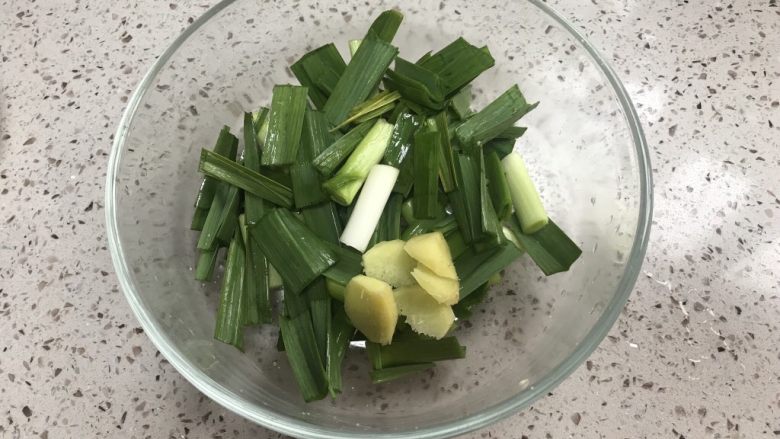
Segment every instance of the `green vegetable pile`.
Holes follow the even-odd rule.
[[[191,229],[199,231],[196,277],[200,281],[212,280],[222,247],[227,247],[214,338],[243,350],[243,332],[248,325],[279,324],[278,348],[284,351],[306,402],[341,393],[341,365],[350,343],[364,341],[373,368],[371,379],[377,384],[433,367],[439,361],[464,357],[466,350],[452,334],[455,317],[465,320],[486,296],[490,284],[500,280],[502,271],[526,252],[546,276],[567,270],[582,252],[547,215],[520,155],[513,151],[515,142],[527,129],[514,124],[533,108],[515,84],[476,113],[471,107],[471,82],[496,62],[487,47],[476,47],[462,38],[415,61],[405,60],[391,43],[404,16],[393,9],[380,14],[362,39],[349,42],[351,58],[347,63],[332,42],[306,54],[290,67],[301,85],[276,85],[269,106],[244,115],[242,142],[224,126],[212,150],[202,150],[198,170],[205,175],[196,200]]]

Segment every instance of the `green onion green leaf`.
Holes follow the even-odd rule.
[[[261,164],[265,166],[276,166],[292,164],[295,160],[299,149],[305,111],[307,107],[307,87],[287,85],[278,85],[273,88],[272,102],[270,110],[268,132],[265,139],[263,152],[261,160]]]

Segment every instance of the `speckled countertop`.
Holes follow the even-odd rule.
[[[656,196],[653,236],[641,277],[624,313],[601,346],[582,367],[551,394],[525,411],[468,437],[545,438],[582,437],[754,438],[780,436],[780,351],[777,332],[780,319],[780,176],[780,8],[775,0],[739,1],[731,3],[684,1],[638,2],[594,0],[550,2],[576,23],[611,62],[624,81],[640,113],[652,151]],[[191,386],[160,355],[141,330],[119,290],[108,253],[104,228],[103,191],[106,164],[115,126],[133,88],[152,61],[185,26],[214,2],[145,1],[104,3],[93,0],[36,1],[0,0],[0,293],[0,438],[143,437],[278,437],[211,402]]]

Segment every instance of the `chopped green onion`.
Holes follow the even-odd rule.
[[[304,115],[307,105],[307,87],[287,85],[278,85],[273,87],[272,101],[270,111],[268,132],[265,139],[261,163],[265,166],[276,166],[292,164],[296,160],[301,137]]]
[[[399,341],[395,341],[391,344],[383,346],[370,342],[366,342],[367,348],[371,346],[379,354],[374,357],[374,369],[381,369],[405,365],[463,358],[465,357],[466,348],[460,345],[456,337],[446,337],[439,340],[419,338]]]
[[[436,74],[425,68],[400,58],[396,58],[395,70],[388,70],[385,83],[389,88],[397,90],[406,100],[430,109],[438,110],[443,108],[445,104],[445,93],[440,79]]]
[[[428,363],[424,363],[405,365],[376,370],[372,370],[370,374],[373,384],[379,384],[405,377],[409,375],[430,369],[435,367],[435,363],[430,362]]]
[[[337,255],[338,262],[323,273],[323,276],[335,283],[342,286],[346,286],[353,277],[362,273],[363,269],[362,264],[362,258],[361,254],[349,248],[327,243],[329,249]]]
[[[312,324],[319,353],[322,357],[323,364],[327,364],[327,359],[328,333],[331,323],[331,299],[326,287],[325,279],[321,277],[310,284],[301,294],[307,297],[309,304],[309,309],[311,314]]]
[[[444,192],[448,193],[457,188],[457,182],[455,178],[454,161],[453,152],[448,124],[447,112],[440,112],[433,120],[440,137],[439,146],[439,167],[438,171]]]
[[[463,38],[459,38],[452,43],[418,64],[440,76],[445,95],[449,95],[456,92],[476,78],[480,74],[494,65],[495,61],[488,51],[472,45]]]
[[[511,196],[507,180],[498,154],[494,151],[486,151],[484,153],[485,167],[488,183],[488,187],[492,203],[499,220],[503,221],[509,218],[513,209]]]
[[[230,241],[233,227],[237,218],[237,213],[239,190],[235,187],[224,184],[220,184],[217,189],[210,209],[197,243],[198,250],[208,250],[214,248],[218,242],[222,242],[226,243]]]
[[[450,107],[458,118],[458,119],[465,120],[473,113],[470,107],[472,99],[472,88],[470,83],[462,88],[459,92],[452,97],[450,101]]]
[[[375,112],[380,110],[383,112],[375,115],[375,117],[393,108],[395,102],[400,99],[400,94],[395,91],[383,91],[356,106],[350,111],[349,116],[342,122],[335,127],[331,131],[337,130],[371,114],[375,114]]]
[[[328,382],[318,349],[310,316],[306,313],[293,318],[283,316],[279,318],[280,329],[286,353],[294,375],[302,394],[304,400],[308,402],[324,398],[328,391]]]
[[[469,248],[464,239],[463,236],[459,230],[456,229],[446,234],[445,234],[448,246],[450,250],[451,255],[454,261],[461,255],[466,252]]]
[[[422,123],[422,118],[407,111],[402,113],[397,117],[392,135],[383,159],[383,163],[392,166],[399,168],[400,172],[399,177],[393,189],[394,192],[400,193],[405,196],[409,194],[413,185],[414,179],[413,161],[409,153],[411,149],[415,132],[418,130]]]
[[[360,189],[373,166],[379,163],[384,154],[394,127],[383,119],[378,119],[349,157],[346,162],[334,176],[323,184],[323,188],[330,194],[333,200],[343,205],[351,204],[355,196]]]
[[[292,207],[292,192],[290,188],[283,185],[266,176],[251,170],[217,154],[204,149],[201,153],[199,168],[200,172],[242,189],[247,192],[281,206],[286,207]]]
[[[244,142],[245,146],[244,155],[244,166],[249,170],[260,172],[260,149],[257,143],[255,128],[255,116],[250,113],[244,113]],[[266,210],[263,199],[252,194],[246,193],[244,199],[244,208],[246,216],[246,221],[251,224],[255,223],[264,215]],[[256,123],[264,124],[267,117],[268,111],[262,111],[256,117]]]
[[[352,58],[359,47],[362,42],[362,39],[356,39],[348,41],[349,49],[350,55]]]
[[[214,338],[243,350],[243,325],[245,301],[244,287],[245,253],[242,239],[238,231],[231,241],[228,249],[220,296],[220,300],[217,314]]]
[[[364,39],[369,39],[373,38],[382,40],[388,43],[391,43],[403,19],[403,15],[400,11],[394,10],[386,10],[379,15],[374,21],[370,27]]]
[[[392,110],[396,107],[396,103],[390,103],[382,106],[369,112],[365,113],[360,116],[356,118],[354,122],[358,124],[372,120],[377,118]]]
[[[307,108],[304,118],[304,122],[299,157],[306,161],[312,161],[334,143],[335,138],[328,128],[328,123],[324,115],[321,111],[312,110]]]
[[[334,304],[333,314],[330,321],[330,325],[328,329],[327,340],[326,371],[328,379],[329,392],[334,399],[341,391],[342,382],[341,369],[342,363],[348,347],[352,338],[355,333],[355,328],[351,326],[342,305]]]
[[[370,94],[374,91],[389,65],[399,52],[397,48],[381,40],[370,38],[363,41],[344,71],[324,107],[322,108],[328,120],[334,125],[344,120],[351,109],[356,105],[366,100]]]
[[[434,128],[427,127],[416,132],[414,138],[413,156],[414,170],[414,191],[413,206],[415,217],[422,219],[433,219],[441,212],[438,205],[438,182],[439,160],[441,137],[434,124]]]
[[[268,213],[250,230],[253,237],[272,266],[278,271],[286,286],[290,287],[293,293],[299,293],[310,283],[336,262],[336,256],[311,230],[302,223],[289,211],[285,209],[273,209]]]
[[[401,205],[403,201],[402,195],[398,194],[391,194],[383,211],[373,234],[369,247],[371,247],[375,244],[381,242],[398,239],[400,235],[401,211]]]
[[[478,249],[481,249],[498,246],[502,243],[503,239],[502,227],[498,218],[489,193],[488,186],[487,174],[484,157],[481,151],[476,151],[477,159],[475,160],[478,164],[479,180],[480,190],[479,188],[480,208],[480,222],[482,238],[478,244]]]
[[[379,221],[399,173],[398,169],[390,166],[377,164],[370,169],[363,188],[348,221],[340,238],[341,242],[364,253]],[[376,156],[376,162],[380,160],[381,154]],[[387,131],[388,137],[391,131]]]
[[[341,222],[334,203],[329,202],[306,208],[301,210],[304,223],[321,239],[329,243],[338,244],[342,229]]]
[[[213,276],[214,270],[217,264],[219,249],[218,245],[213,247],[215,248],[200,251],[195,272],[195,279],[201,281],[210,281]]]
[[[510,222],[510,227],[522,246],[546,276],[568,270],[574,262],[578,259],[582,252],[580,248],[550,219],[548,224],[536,232],[529,235],[522,232],[517,221]]]
[[[333,279],[326,278],[326,287],[331,298],[335,299],[341,302],[344,302],[344,298],[346,287],[338,282],[331,280]]]
[[[401,235],[401,240],[408,240],[413,237],[434,231],[438,231],[444,234],[449,233],[459,228],[454,216],[446,216],[442,218],[433,220],[419,220],[410,224],[407,228]]]
[[[203,208],[195,207],[191,223],[190,230],[200,231],[202,230],[209,212],[209,208]]]
[[[239,219],[246,254],[245,258],[246,264],[244,287],[248,298],[247,303],[247,309],[245,320],[246,324],[252,324],[271,323],[272,318],[271,299],[271,294],[269,282],[269,265],[261,250],[254,239],[252,239],[248,224],[245,219],[243,214]]]
[[[244,283],[243,285],[244,303],[242,324],[246,326],[260,324],[258,304],[258,295],[253,284],[250,289],[250,283],[254,282],[253,263],[252,258],[253,256],[248,246],[249,242],[249,238],[247,228],[245,214],[238,215],[238,224],[240,235],[245,253]]]
[[[304,292],[296,293],[286,283],[283,287],[283,292],[282,296],[283,300],[283,304],[282,315],[292,318],[300,316],[304,314],[309,315],[309,302]]]
[[[236,157],[238,143],[238,139],[230,133],[230,128],[224,125],[220,132],[213,150],[213,152],[234,161]],[[219,182],[212,177],[206,176],[203,180],[195,201],[195,208],[208,210],[211,205],[213,199]]]
[[[497,153],[498,157],[502,159],[513,152],[515,143],[515,139],[502,139],[496,138],[486,143],[483,148],[484,152],[493,151]]]
[[[315,168],[310,162],[296,162],[290,169],[293,185],[293,192],[295,203],[295,207],[299,209],[321,203],[328,200],[328,195],[322,189],[319,172]]]
[[[506,156],[502,161],[503,168],[505,173],[515,210],[516,215],[520,223],[523,233],[528,234],[532,234],[538,231],[548,223],[548,216],[541,201],[540,197],[529,175],[522,158],[518,153],[513,153]]]
[[[478,252],[473,249],[468,249],[455,260],[456,271],[460,280],[460,300],[462,300],[477,289],[481,285],[487,282],[494,274],[503,270],[522,255],[523,251],[510,242],[505,241],[500,247],[482,252]]]
[[[495,100],[455,129],[455,135],[464,147],[472,147],[480,145],[494,138],[512,125],[523,116],[536,107],[539,103],[528,104],[517,86],[513,85]]]
[[[479,287],[466,297],[461,300],[455,305],[452,306],[453,311],[458,319],[466,319],[470,318],[475,307],[483,302],[487,296],[487,291],[488,293],[490,283],[486,282]]]
[[[370,130],[374,126],[375,122],[366,122],[357,126],[334,142],[318,155],[314,159],[313,164],[322,175],[326,176],[330,176],[335,170],[354,150]]]
[[[308,94],[312,102],[318,109],[322,109],[334,89],[345,69],[346,65],[334,43],[329,43],[307,53],[290,67],[293,73],[302,85],[308,89]]]
[[[455,168],[456,172],[457,189],[447,194],[460,230],[466,243],[471,243],[482,239],[482,233],[480,215],[480,189],[478,167],[471,156],[459,154],[454,157]]]
[[[514,140],[520,137],[525,133],[527,129],[526,127],[510,126],[495,137],[495,139],[501,139],[510,140],[508,139]]]

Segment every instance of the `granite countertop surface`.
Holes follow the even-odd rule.
[[[589,360],[548,396],[510,418],[466,437],[536,438],[595,437],[612,438],[743,438],[780,437],[780,279],[780,30],[780,9],[776,0],[709,2],[679,0],[652,2],[592,0],[587,2],[551,0],[551,4],[574,22],[614,66],[634,100],[651,147],[655,193],[655,213],[651,241],[640,278],[621,317]],[[124,437],[129,438],[281,437],[229,412],[200,393],[173,369],[143,333],[119,289],[107,248],[103,208],[105,170],[115,127],[130,94],[154,58],[214,0],[106,2],[91,0],[34,1],[0,0],[0,402],[0,438]]]

